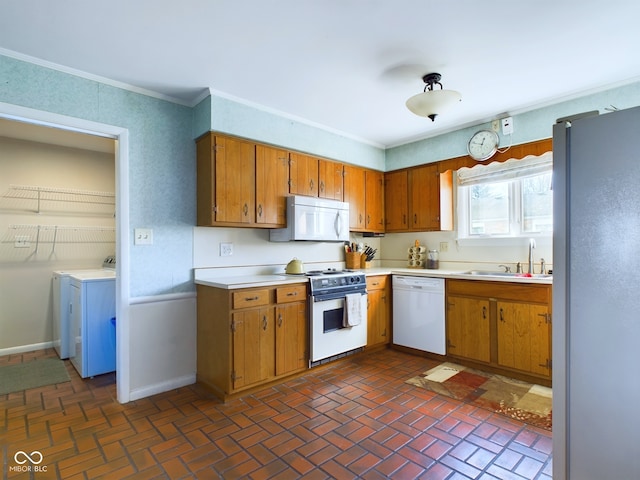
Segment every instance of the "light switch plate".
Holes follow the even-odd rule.
[[[134,245],[153,245],[153,230],[146,228],[135,228],[134,231]]]

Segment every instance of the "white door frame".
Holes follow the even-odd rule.
[[[116,186],[116,274],[116,314],[117,318],[116,341],[116,363],[117,399],[121,404],[130,401],[130,366],[129,343],[130,339],[129,290],[130,279],[129,274],[130,257],[129,230],[129,148],[128,143],[129,133],[128,129],[111,125],[0,102],[0,118],[8,119],[110,138],[116,139],[115,158]]]

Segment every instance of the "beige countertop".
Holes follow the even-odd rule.
[[[491,275],[475,275],[468,273],[471,270],[454,270],[414,268],[377,267],[363,270],[366,275],[387,275],[392,274],[429,277],[436,278],[446,278],[472,280],[495,281],[517,283],[552,284],[552,276],[535,276],[529,277],[524,274],[521,276],[502,276],[497,273],[495,276]]]
[[[200,278],[195,281],[196,284],[226,289],[253,288],[251,287],[271,286],[287,284],[302,283],[308,282],[308,277],[302,276],[264,274],[266,275],[246,275],[210,278]]]
[[[541,284],[552,284],[552,276],[541,277],[511,276],[474,275],[467,273],[469,271],[451,270],[440,270],[387,267],[376,267],[361,270],[366,276],[379,275],[404,275],[440,278],[460,279],[482,281]],[[303,276],[264,274],[255,275],[245,275],[210,278],[200,278],[195,281],[196,284],[226,289],[235,289],[309,282],[307,277]]]

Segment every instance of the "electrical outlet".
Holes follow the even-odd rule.
[[[232,256],[233,254],[233,243],[220,243],[220,256],[224,257],[227,256]]]
[[[27,235],[16,235],[14,239],[14,248],[28,248],[31,246],[30,237]]]
[[[440,242],[439,246],[440,248],[440,252],[447,252],[448,250],[448,242]]]
[[[513,121],[512,117],[506,117],[501,119],[502,129],[503,136],[504,135],[509,135],[513,133]]]
[[[496,119],[497,120],[493,120],[491,124],[492,130],[496,132],[499,132],[500,128],[500,121]]]
[[[134,245],[153,245],[153,230],[145,228],[135,228],[134,231]]]

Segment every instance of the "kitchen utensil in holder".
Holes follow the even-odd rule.
[[[345,252],[346,257],[345,258],[346,269],[357,269],[362,268],[361,264],[363,257],[362,252]]]

